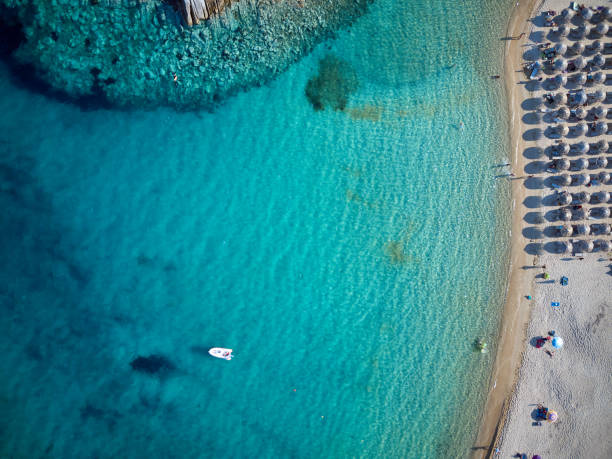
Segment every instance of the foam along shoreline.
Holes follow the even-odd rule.
[[[524,59],[538,59],[542,48],[536,48],[539,43],[550,42],[552,46],[565,42],[565,30],[547,26],[544,12],[555,11],[551,23],[570,3],[559,0],[518,2],[510,20],[507,36],[521,39],[508,41],[505,51],[505,75],[510,109],[513,169],[518,177],[513,182],[513,231],[509,289],[501,325],[500,340],[487,403],[477,441],[473,450],[473,457],[493,457],[498,451],[505,458],[518,452],[545,457],[608,457],[612,456],[611,422],[605,411],[612,394],[610,381],[612,342],[609,337],[612,326],[606,314],[612,285],[609,255],[600,239],[602,235],[582,235],[573,245],[550,229],[559,222],[551,222],[560,212],[557,202],[551,198],[553,181],[545,154],[553,155],[557,144],[550,134],[555,122],[536,115],[537,126],[528,124],[535,110],[529,102],[541,100],[555,77],[562,93],[579,92],[581,83],[572,72],[564,79],[564,73],[548,69],[541,82],[529,80],[523,69]],[[579,14],[567,22],[567,33],[578,43],[585,34],[585,42],[601,41],[605,50],[612,40],[603,27],[594,23],[610,22],[585,11],[586,20]],[[596,189],[585,188],[588,183],[572,181],[561,189],[573,198],[588,189],[603,195],[612,189],[609,180],[603,182],[595,180]],[[609,140],[607,132],[567,130],[572,144]],[[543,403],[559,413],[559,421],[554,424],[537,425],[534,412],[538,403]],[[565,347],[554,354],[551,346],[537,347],[538,339],[553,330],[565,338]],[[583,175],[598,177],[610,172],[604,161],[594,163],[589,157]],[[595,221],[569,223],[598,231],[611,221],[603,214]],[[596,81],[585,89],[590,93],[600,89],[604,92],[604,107],[609,99],[606,93],[607,86]],[[577,166],[581,152],[572,148],[570,166]],[[540,130],[541,136],[526,135],[535,128]],[[586,7],[598,7],[602,2],[589,1]],[[561,276],[570,279],[567,286],[559,282]],[[580,246],[595,252],[580,254]],[[608,75],[608,67],[604,64],[601,70]],[[598,152],[608,160],[609,152]],[[596,209],[591,201],[587,210]],[[580,123],[572,118],[571,125]],[[584,107],[590,111],[594,105]]]

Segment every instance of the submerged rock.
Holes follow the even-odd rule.
[[[319,73],[308,81],[305,90],[306,96],[315,110],[322,110],[328,107],[334,110],[344,110],[347,105],[349,96],[357,90],[358,86],[358,80],[355,72],[348,63],[331,54],[323,58],[319,63]]]
[[[12,38],[11,57],[19,66],[29,65],[39,79],[56,91],[75,99],[97,100],[117,106],[146,106],[169,105],[183,109],[212,107],[239,90],[264,83],[274,77],[311,50],[318,43],[365,12],[371,0],[247,0],[236,2],[225,0],[212,0],[222,12],[197,24],[204,17],[202,2],[209,6],[210,0],[104,0],[81,2],[70,0],[0,0],[0,24],[10,23],[10,30],[2,26],[0,33],[5,41],[10,33],[20,35]],[[182,12],[177,6],[187,5],[191,8]],[[193,10],[196,3],[202,8]]]
[[[146,357],[139,356],[130,363],[130,365],[134,371],[140,372],[153,375],[154,374],[167,373],[176,370],[175,365],[167,358],[161,355],[154,354]]]

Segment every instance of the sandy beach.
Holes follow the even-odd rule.
[[[548,92],[546,85],[529,82],[522,68],[540,43],[564,40],[560,35],[548,33],[554,28],[544,26],[541,12],[552,10],[558,14],[570,4],[560,0],[518,1],[510,19],[506,36],[504,75],[509,104],[512,149],[513,215],[510,281],[501,324],[500,339],[486,406],[477,440],[472,450],[472,457],[513,457],[519,453],[547,457],[612,457],[612,443],[609,434],[612,429],[608,406],[612,397],[611,370],[612,340],[610,336],[612,325],[607,312],[612,295],[611,254],[597,249],[589,253],[553,253],[569,238],[550,237],[550,227],[560,222],[550,222],[551,209],[534,209],[533,202],[546,203],[555,191],[549,186],[551,174],[546,172],[545,157],[537,157],[536,152],[549,152],[553,140],[544,136],[532,138],[528,133],[539,126],[543,130],[551,125],[543,120],[535,125],[530,117],[534,110],[529,104],[549,92],[570,92],[578,87],[569,85]],[[557,412],[558,419],[555,423],[539,422],[534,418],[539,402]],[[564,348],[554,351],[549,341],[539,348],[538,337],[547,337],[552,330],[564,339]],[[610,182],[597,188],[567,187],[569,192],[611,190]],[[587,45],[597,39],[604,43],[611,42],[610,35],[584,38]],[[586,222],[596,226],[610,223],[610,217]],[[595,241],[611,237],[591,235],[580,240]],[[586,142],[594,142],[605,135],[597,138],[582,136]],[[561,276],[568,277],[568,285],[560,285]],[[579,135],[567,140],[572,144],[581,140]],[[609,167],[585,173],[610,172]],[[577,28],[581,21],[567,23],[570,28]],[[603,3],[591,1],[585,5],[596,7]],[[595,22],[588,22],[589,27],[595,27]],[[587,92],[597,89],[589,85]],[[604,72],[609,73],[609,63]],[[605,83],[596,87],[606,88]],[[603,104],[609,106],[609,98]]]

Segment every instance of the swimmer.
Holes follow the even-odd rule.
[[[459,127],[462,131],[463,130],[465,126],[463,122],[461,120],[459,123]]]
[[[178,78],[176,73],[173,73],[173,79],[174,83],[178,84]]]

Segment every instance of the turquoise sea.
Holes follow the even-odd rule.
[[[489,77],[502,72],[503,37],[512,2],[491,0],[429,1],[376,0],[368,13],[272,82],[232,97],[213,112],[87,110],[18,85],[6,64],[0,65],[0,306],[0,457],[318,458],[325,457],[402,458],[467,457],[473,447],[490,375],[506,281],[510,227],[509,182],[498,178],[508,157],[506,102],[502,83]],[[325,56],[341,57],[352,69],[358,85],[345,111],[314,111],[303,92]],[[164,356],[166,367],[156,375],[134,371],[129,362],[152,355]],[[206,355],[211,346],[233,347],[236,357],[229,363]],[[488,355],[475,352],[472,343],[481,336],[491,344]]]

